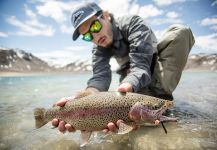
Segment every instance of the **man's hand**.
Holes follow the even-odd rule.
[[[118,130],[118,128],[121,122],[123,122],[123,120],[118,120],[115,126],[115,123],[110,122],[109,124],[108,122],[107,129],[104,129],[103,132],[108,133],[106,132],[112,131],[113,132],[117,132]],[[133,92],[133,88],[131,84],[129,83],[123,83],[118,87],[117,91],[120,92]]]
[[[123,83],[120,85],[119,86],[117,90],[119,92],[133,92],[133,86],[129,83],[125,82],[127,83]]]
[[[56,118],[52,120],[52,125],[59,128],[58,129],[58,130],[63,133],[67,130],[70,132],[74,132],[75,130],[71,125],[66,123],[63,121],[59,120]],[[63,98],[56,103],[55,105],[62,107],[66,104],[65,103],[71,100],[74,100],[74,97],[69,97],[71,98]]]
[[[75,130],[71,125],[66,123],[63,121],[59,120],[55,118],[55,119],[52,120],[52,125],[58,127],[59,131],[63,133],[66,131],[72,132],[76,131]],[[118,128],[121,122],[125,122],[122,120],[118,120],[116,123],[116,124],[112,122],[108,123],[107,128],[106,127],[103,131],[104,133],[108,133],[109,131],[113,132],[117,132],[118,130]],[[121,92],[132,92],[133,90],[132,85],[129,83],[123,83],[119,86],[118,91]],[[55,104],[58,106],[63,107],[67,101],[73,100],[80,96],[81,95],[76,95],[78,96],[67,98],[63,98]],[[98,90],[93,88],[89,88],[85,90],[90,90],[92,94],[93,93],[98,92]],[[80,94],[83,92],[79,93]]]
[[[54,104],[61,107],[65,107],[64,106],[68,101],[75,100],[77,98],[83,97],[84,96],[88,93],[91,94],[99,92],[99,90],[91,87],[89,88],[88,88],[84,91],[79,92],[73,97],[63,98]],[[66,123],[66,122],[59,120],[56,118],[55,117],[52,121],[52,125],[56,127],[58,127],[59,131],[63,133],[66,131],[72,132],[76,131],[75,130],[71,125]]]
[[[55,119],[52,120],[52,125],[59,128],[58,129],[58,130],[63,133],[66,131],[70,132],[74,132],[75,130],[71,125],[66,123],[63,121],[59,120],[55,118]],[[118,120],[116,124],[118,125],[116,126],[115,124],[111,122],[109,124],[108,122],[107,129],[106,127],[103,131],[104,133],[108,133],[109,131],[113,132],[117,132],[118,131],[118,127],[117,126],[119,126],[120,123],[124,121],[121,120]],[[75,99],[71,97],[67,98],[63,98],[56,103],[55,105],[62,107],[68,102],[68,101],[73,100]]]

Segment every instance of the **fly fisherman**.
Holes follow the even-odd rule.
[[[87,42],[93,42],[94,46],[92,50],[92,58],[93,76],[88,80],[87,85],[86,92],[94,93],[101,91],[108,91],[111,81],[112,74],[109,63],[111,57],[115,58],[120,66],[117,72],[120,76],[120,84],[116,91],[123,92],[133,92],[140,93],[169,100],[173,100],[172,94],[179,82],[190,51],[194,43],[194,38],[190,28],[182,25],[173,25],[168,28],[161,41],[157,42],[156,38],[152,30],[146,24],[142,18],[136,15],[128,15],[115,19],[112,14],[102,10],[96,3],[86,3],[75,10],[72,14],[71,21],[75,29],[72,37],[75,41],[81,34],[83,40]],[[54,126],[58,126],[59,131],[63,132],[67,131],[76,131],[73,127],[65,122],[57,119],[53,119],[52,123]],[[116,133],[118,126],[122,120],[120,120],[115,123],[110,122],[103,131],[106,132],[111,131]],[[63,98],[55,104],[59,106],[64,106],[65,104],[70,98]],[[78,94],[74,97],[78,97],[82,92]]]

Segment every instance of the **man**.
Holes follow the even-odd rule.
[[[194,38],[190,29],[182,25],[174,25],[169,28],[162,39],[158,44],[153,31],[144,23],[143,19],[138,16],[129,15],[115,19],[112,14],[104,11],[97,5],[94,3],[89,3],[81,6],[73,12],[71,20],[75,30],[72,37],[74,41],[81,35],[83,35],[83,40],[95,43],[92,53],[93,69],[93,76],[87,83],[88,85],[85,91],[92,93],[100,91],[108,91],[111,81],[111,72],[109,62],[110,58],[114,57],[120,65],[120,69],[117,71],[120,75],[120,84],[116,91],[123,92],[135,92],[145,94],[170,100],[173,100],[172,93],[180,80],[181,74],[186,63],[189,52],[194,43]],[[74,129],[71,125],[59,120],[55,119],[52,122],[53,125],[58,127],[61,132],[67,131],[74,131]],[[123,120],[119,120],[116,124],[110,122],[104,132],[112,131],[116,132],[118,124]],[[55,104],[63,107],[69,99],[64,98]],[[79,98],[79,95],[74,96]]]

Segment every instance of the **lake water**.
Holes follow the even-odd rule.
[[[168,133],[169,134],[165,134],[161,126],[155,127],[144,127],[125,135],[110,134],[106,136],[102,133],[94,134],[85,149],[95,150],[99,149],[108,150],[136,150],[179,149],[217,149],[217,73],[206,72],[202,73],[196,72],[185,72],[182,77],[181,81],[174,94],[175,101],[174,99],[175,106],[172,111],[175,117],[179,119],[177,123],[165,123]],[[34,124],[33,109],[37,107],[44,107],[48,108],[51,106],[62,97],[70,96],[74,93],[86,87],[86,81],[92,74],[75,74],[73,75],[52,75],[24,77],[0,77],[0,149],[10,149],[17,150],[30,149],[37,150],[41,149],[52,150],[75,150],[79,149],[79,140],[80,132],[61,134],[57,129],[53,129],[50,123],[39,129],[35,129]],[[118,84],[118,76],[114,74],[114,78],[110,90],[115,90]]]

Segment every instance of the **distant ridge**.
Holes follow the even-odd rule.
[[[217,71],[217,54],[197,54],[189,56],[188,61],[185,67],[186,70],[199,71]]]
[[[46,62],[35,56],[22,50],[16,49],[4,49],[0,48],[0,71],[15,72],[50,72],[54,70],[54,68],[53,67],[48,65]]]
[[[30,73],[39,72],[83,72],[90,71],[92,70],[91,61],[89,60],[78,60],[70,63],[62,67],[57,68],[57,67],[50,65],[45,61],[37,57],[32,54],[19,49],[1,48],[0,46],[0,72],[26,72],[24,73],[32,72]],[[185,70],[190,71],[217,71],[217,54],[192,54],[194,55],[190,55],[187,63],[185,67]]]

